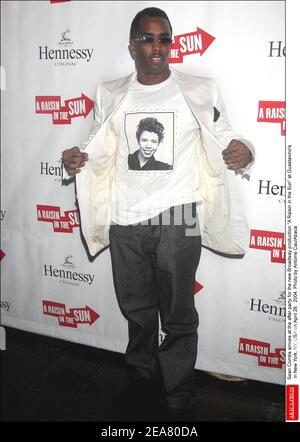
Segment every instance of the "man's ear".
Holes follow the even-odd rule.
[[[131,57],[134,61],[135,57],[135,43],[131,41],[130,42],[128,46],[128,49]]]

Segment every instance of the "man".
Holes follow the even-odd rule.
[[[125,78],[100,85],[97,90],[95,102],[95,120],[84,153],[76,147],[63,152],[63,161],[69,176],[77,175],[77,194],[81,216],[81,228],[91,254],[94,255],[110,243],[115,290],[121,311],[128,321],[129,341],[126,353],[127,364],[131,369],[133,382],[143,386],[161,376],[168,408],[175,411],[189,408],[193,385],[193,375],[197,352],[197,338],[198,316],[194,303],[193,288],[201,251],[201,237],[197,228],[189,232],[186,214],[190,213],[196,225],[200,220],[203,243],[206,247],[230,256],[243,255],[248,242],[248,228],[243,216],[237,188],[239,179],[247,174],[253,160],[254,151],[252,144],[233,132],[226,118],[223,102],[213,80],[183,74],[169,68],[168,59],[172,38],[172,27],[166,14],[158,8],[147,8],[137,14],[131,25],[129,51],[135,63],[136,72]],[[139,172],[128,170],[127,146],[123,131],[124,123],[134,112],[162,114],[170,113],[168,121],[169,130],[174,132],[174,162],[172,172],[155,171]],[[158,311],[165,336],[163,343],[158,346]]]
[[[158,148],[159,144],[163,141],[164,135],[164,126],[155,118],[148,117],[148,118],[143,119],[139,122],[136,133],[136,137],[139,145],[139,149],[133,153],[128,155],[128,166],[130,170],[168,170],[172,169],[172,166],[168,164],[155,159],[154,155]]]

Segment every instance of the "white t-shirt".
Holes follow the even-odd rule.
[[[139,223],[157,215],[170,207],[182,204],[201,201],[202,199],[199,189],[199,171],[196,166],[196,146],[199,141],[199,127],[176,82],[171,74],[168,79],[161,83],[154,85],[142,85],[136,79],[132,84],[124,101],[111,119],[112,128],[117,135],[118,139],[116,162],[116,176],[113,184],[112,207],[112,221],[117,224],[125,225]]]

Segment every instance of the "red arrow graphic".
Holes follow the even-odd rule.
[[[280,123],[281,125],[281,135],[285,137],[285,101],[259,101],[258,108],[258,115],[257,122]]]
[[[78,210],[73,210],[65,211],[63,215],[61,213],[61,209],[59,206],[41,205],[36,205],[37,213],[37,221],[52,223],[53,227],[53,231],[56,232],[73,233],[73,229],[80,226],[79,218]]]
[[[269,231],[255,230],[251,230],[250,235],[250,241],[249,248],[264,250],[267,250],[271,252],[271,262],[280,263],[285,263],[285,242],[284,233],[280,232]]]
[[[91,110],[92,110],[93,106],[93,101],[88,98],[87,96],[82,93],[81,92],[81,97],[73,98],[74,99],[65,100],[65,105],[68,110],[69,110],[69,114],[71,118],[84,116],[85,119]]]
[[[285,349],[283,348],[275,348],[275,352],[271,352],[271,343],[245,338],[239,338],[239,344],[238,353],[253,356],[258,358],[258,365],[267,367],[280,368],[285,364],[285,359],[284,355]]]
[[[77,324],[80,323],[82,324],[86,323],[90,325],[91,325],[101,316],[98,314],[88,306],[86,304],[85,308],[76,308],[70,309],[70,315],[74,317]]]
[[[101,316],[88,306],[86,304],[85,308],[71,308],[69,312],[67,312],[65,304],[63,304],[51,301],[47,301],[43,300],[43,313],[46,315],[57,317],[59,322],[59,325],[68,327],[77,328],[77,324],[89,324],[90,326]]]
[[[184,34],[179,35],[174,37],[174,42],[171,46],[170,51],[169,63],[183,63],[183,56],[199,53],[201,57],[215,39],[216,38],[201,29],[198,26],[196,31]]]
[[[61,103],[61,96],[35,96],[35,112],[38,114],[51,114],[53,124],[71,124],[71,118],[82,117],[86,118],[89,113],[93,108],[93,101],[84,94],[82,92],[80,97],[72,98],[65,101],[63,106]]]
[[[203,284],[202,286],[199,282],[195,281],[194,288],[194,295],[198,293],[198,292],[202,290],[203,286]]]

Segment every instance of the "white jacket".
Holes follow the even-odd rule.
[[[232,139],[237,139],[243,142],[251,151],[254,159],[254,148],[251,143],[232,131],[231,127],[227,119],[223,103],[215,82],[211,79],[184,74],[173,70],[174,77],[199,125],[198,162],[195,166],[201,169],[199,188],[204,200],[202,244],[215,251],[229,255],[243,255],[249,243],[249,232],[247,223],[244,217],[238,188],[240,179],[248,174],[253,162],[247,169],[237,173],[228,170],[223,160],[221,153],[228,145]],[[89,159],[86,165],[76,177],[76,186],[80,215],[82,232],[91,255],[95,255],[109,244],[109,239],[108,235],[111,222],[111,194],[115,171],[115,160],[117,153],[117,137],[109,123],[112,115],[118,108],[124,99],[131,83],[136,76],[135,72],[121,79],[100,84],[97,90],[94,106],[94,121],[88,140],[85,144],[84,149],[89,155]]]

